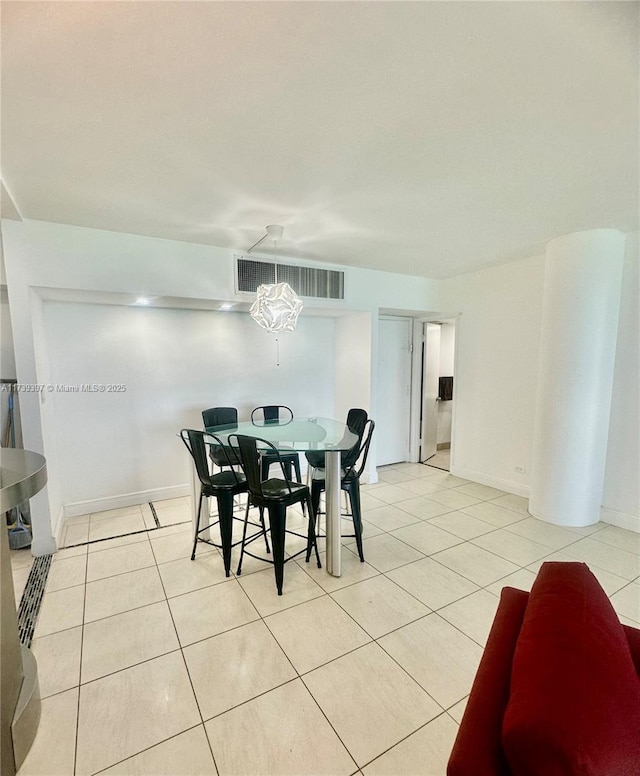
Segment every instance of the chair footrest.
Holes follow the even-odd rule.
[[[257,560],[263,561],[272,565],[274,565],[274,560],[263,556],[259,556],[255,555],[245,548],[248,541],[245,544],[244,554],[249,556]],[[293,560],[300,555],[307,552],[307,548],[305,547],[294,553],[290,555],[283,560],[283,564],[285,564],[291,560]],[[321,565],[317,567],[321,568]]]

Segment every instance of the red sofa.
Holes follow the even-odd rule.
[[[576,562],[544,562],[530,593],[505,586],[448,763],[447,776],[640,776],[640,630],[622,625],[600,584],[585,564]]]

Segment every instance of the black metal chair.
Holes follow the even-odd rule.
[[[244,554],[273,564],[278,595],[282,595],[284,575],[284,564],[306,551],[306,563],[310,558],[311,552],[314,548],[318,567],[321,568],[315,532],[315,520],[312,508],[309,488],[303,484],[293,482],[287,479],[285,466],[276,449],[269,441],[243,435],[231,434],[227,443],[237,450],[248,485],[248,498],[242,544],[237,572],[241,576]],[[247,522],[250,506],[258,506],[262,512],[264,508],[268,509],[273,561],[250,552],[246,547],[258,537],[258,533],[246,539]],[[287,508],[296,503],[306,503],[309,525],[306,538],[303,534],[286,528]],[[274,478],[263,481],[261,477],[261,465],[260,458],[264,450],[280,464],[283,479]],[[287,533],[306,539],[307,543],[306,549],[300,550],[285,559],[285,538]]]
[[[285,425],[293,420],[293,412],[287,405],[267,405],[254,408],[251,414],[251,422],[257,425]],[[299,455],[295,450],[290,453],[280,450],[278,459],[269,452],[263,453],[261,460],[261,475],[263,480],[268,480],[270,466],[281,461],[285,465],[288,475],[288,479],[293,480],[293,473],[295,472],[297,482],[302,483],[300,470]]]
[[[198,430],[182,429],[180,433],[181,438],[192,458],[201,484],[191,561],[195,559],[197,545],[198,541],[209,544],[222,550],[226,577],[230,576],[231,554],[233,547],[239,544],[241,539],[234,543],[232,539],[234,519],[247,523],[244,518],[234,517],[234,496],[249,491],[245,475],[234,470],[233,466],[239,466],[239,462],[230,457],[226,459],[227,470],[214,474],[210,474],[206,454],[205,436],[211,437],[229,457],[229,448],[223,446],[221,440],[214,435]],[[203,497],[216,497],[218,509],[218,520],[213,524],[200,528]],[[221,543],[217,544],[214,540],[203,538],[201,534],[219,524]],[[265,534],[266,551],[270,552],[263,519],[261,513],[261,524],[251,523],[260,529],[258,535]],[[231,449],[231,456],[235,455]],[[244,530],[246,534],[246,524]]]
[[[221,426],[230,426],[232,431],[234,426],[237,430],[238,418],[238,413],[236,408],[232,407],[213,407],[202,411],[202,418],[205,429]],[[211,445],[209,448],[209,455],[212,463],[221,469],[229,466],[229,461],[233,460],[227,451],[225,451],[223,446],[219,447]]]
[[[346,422],[347,429],[358,436],[357,441],[351,450],[341,452],[341,463],[342,469],[350,466],[353,455],[359,452],[360,444],[368,417],[367,411],[360,408],[351,408],[348,412]],[[305,452],[305,456],[308,463],[308,470],[319,469],[324,469],[325,457],[324,451],[312,451]],[[310,483],[311,476],[308,480]]]
[[[359,481],[365,467],[375,423],[372,419],[367,419],[360,438],[360,444],[350,450],[342,463],[341,480],[341,489],[347,493],[351,511],[342,516],[351,516],[354,528],[354,534],[345,534],[346,537],[353,536],[356,541],[360,561],[364,563],[364,557],[362,543],[362,523]],[[314,515],[319,515],[319,509],[321,492],[325,489],[325,473],[323,468],[315,468],[311,485],[311,499]]]

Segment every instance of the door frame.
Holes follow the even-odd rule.
[[[419,453],[422,430],[423,380],[424,366],[422,352],[422,346],[424,341],[423,328],[424,323],[446,322],[454,324],[454,375],[458,374],[458,361],[459,349],[458,345],[459,325],[461,313],[432,313],[424,316],[414,317],[413,324],[412,369],[411,400],[411,425],[409,459],[410,462],[420,463]],[[456,429],[456,407],[457,379],[453,380],[453,399],[451,433],[451,469],[453,469]]]

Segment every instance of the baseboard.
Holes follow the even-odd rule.
[[[605,523],[638,533],[640,533],[640,516],[634,515],[603,507],[602,506],[600,517],[601,521]]]
[[[72,517],[81,515],[143,504],[153,501],[183,497],[191,495],[191,488],[189,484],[185,484],[137,492],[68,504],[64,505],[64,517]]]
[[[529,486],[495,477],[474,470],[470,470],[463,467],[452,466],[450,472],[454,476],[501,490],[511,494],[517,495],[525,498],[529,498]]]
[[[446,450],[450,449],[451,448],[451,444],[452,443],[449,442],[445,443],[437,443],[437,451]]]

